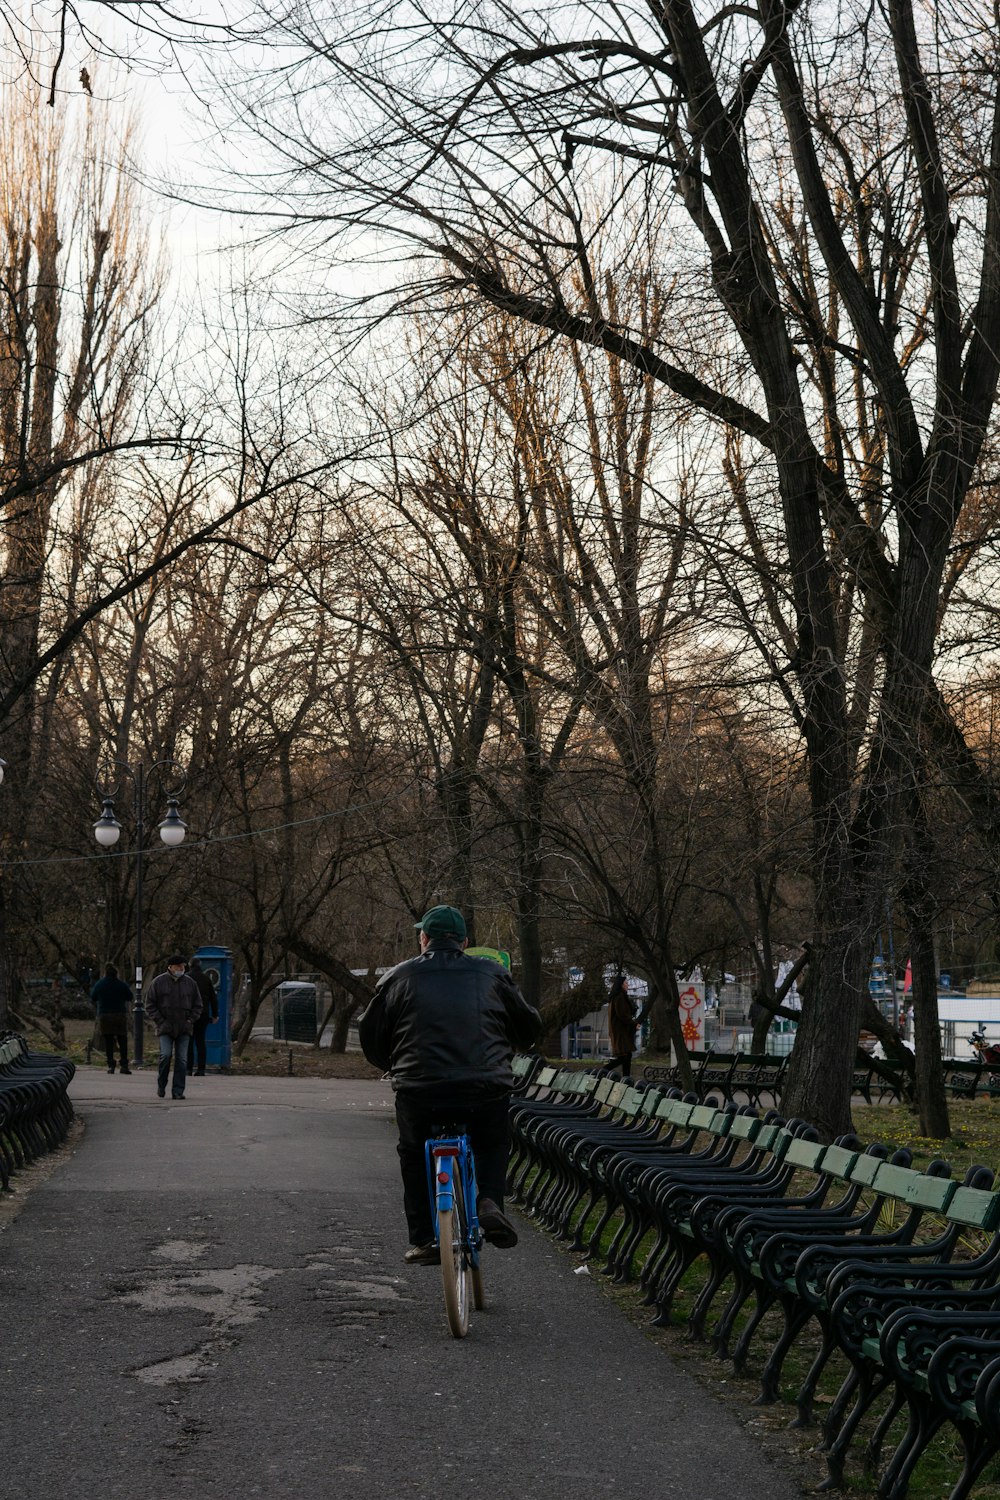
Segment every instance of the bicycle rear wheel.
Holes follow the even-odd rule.
[[[438,1229],[444,1298],[449,1329],[456,1338],[466,1337],[470,1321],[470,1270],[466,1245],[467,1231],[461,1181],[455,1162],[453,1168],[453,1209],[438,1212]]]

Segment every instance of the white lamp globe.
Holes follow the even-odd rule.
[[[97,841],[102,847],[109,848],[116,844],[121,834],[121,826],[114,814],[112,798],[104,798],[102,816],[94,825],[94,834]]]
[[[159,824],[159,832],[161,840],[170,847],[176,847],[182,843],[186,834],[186,825],[180,817],[176,798],[168,798],[168,810],[166,818]]]

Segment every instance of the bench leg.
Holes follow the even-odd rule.
[[[873,1474],[877,1471],[885,1439],[895,1420],[904,1406],[906,1399],[905,1389],[898,1385],[893,1398],[868,1441],[865,1451],[864,1464],[866,1471]]]
[[[606,1200],[605,1206],[591,1235],[587,1248],[588,1256],[595,1257],[599,1249],[601,1238],[615,1212],[615,1203]]]
[[[865,1363],[858,1370],[855,1385],[857,1396],[851,1409],[840,1426],[835,1439],[827,1449],[828,1480],[818,1488],[824,1490],[842,1487],[844,1467],[847,1453],[859,1424],[873,1402],[889,1384],[889,1376],[884,1372]]]
[[[625,1209],[626,1216],[622,1228],[622,1243],[615,1256],[616,1273],[615,1278],[616,1284],[622,1285],[631,1283],[636,1279],[634,1268],[634,1258],[647,1229],[646,1222],[626,1200]]]
[[[813,1425],[813,1402],[818,1383],[824,1369],[836,1346],[836,1342],[831,1329],[821,1316],[822,1339],[820,1347],[795,1398],[797,1416],[791,1426],[804,1428]]]
[[[745,1366],[752,1340],[758,1326],[776,1300],[774,1292],[759,1283],[755,1288],[756,1302],[754,1310],[750,1317],[732,1354],[732,1362],[735,1373],[740,1374]]]
[[[782,1299],[785,1322],[781,1335],[775,1344],[761,1373],[761,1391],[755,1404],[759,1405],[772,1404],[779,1399],[779,1383],[784,1360],[793,1343],[812,1317],[812,1310],[797,1299],[791,1300],[787,1296]]]
[[[717,1255],[713,1258],[710,1254],[711,1269],[709,1277],[696,1300],[688,1321],[687,1337],[700,1342],[705,1336],[705,1322],[713,1301],[719,1290],[730,1273],[731,1267]]]
[[[701,1253],[700,1247],[685,1241],[676,1248],[673,1261],[656,1293],[655,1304],[657,1312],[651,1321],[651,1326],[669,1326],[672,1301],[677,1288],[689,1268]]]
[[[972,1424],[965,1421],[955,1421],[955,1425],[962,1439],[964,1454],[963,1470],[948,1500],[965,1500],[982,1471],[995,1455],[1000,1444],[996,1437],[989,1435],[977,1424]]]
[[[860,1380],[859,1370],[853,1365],[836,1395],[823,1423],[823,1447],[828,1450],[834,1443],[849,1410]]]
[[[599,1189],[592,1187],[586,1204],[576,1222],[575,1228],[570,1241],[570,1247],[573,1251],[582,1252],[585,1247],[586,1226],[590,1216],[601,1196]]]
[[[877,1492],[881,1500],[901,1500],[906,1493],[912,1472],[928,1444],[945,1420],[945,1412],[937,1410],[923,1393],[908,1390],[906,1397],[909,1410],[909,1423],[905,1434],[880,1481]]]
[[[729,1343],[737,1317],[754,1290],[752,1280],[737,1271],[735,1286],[713,1331],[711,1345],[714,1354],[721,1359],[729,1358]]]
[[[666,1263],[670,1251],[669,1240],[662,1227],[658,1232],[654,1245],[648,1254],[639,1274],[639,1284],[645,1290],[644,1305],[651,1305],[655,1300],[655,1290],[661,1270]]]
[[[632,1223],[627,1202],[615,1204],[622,1210],[623,1217],[608,1247],[603,1274],[620,1283],[628,1279],[624,1274],[624,1252],[632,1236]]]

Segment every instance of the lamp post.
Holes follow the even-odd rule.
[[[136,924],[135,959],[134,1067],[143,1067],[144,1029],[142,935],[144,841],[147,817],[149,785],[152,780],[158,782],[167,803],[167,815],[159,825],[159,836],[167,847],[176,847],[185,840],[186,828],[178,810],[178,799],[186,780],[184,769],[170,758],[155,763],[147,770],[141,763],[135,766],[123,761],[109,760],[103,764],[96,779],[97,791],[102,800],[102,814],[94,825],[94,836],[103,848],[110,849],[118,842],[122,828],[115,815],[113,802],[119,793],[122,776],[131,781],[134,794],[134,814],[136,829]],[[114,772],[122,773],[112,785],[110,777]]]

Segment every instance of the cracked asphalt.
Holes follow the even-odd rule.
[[[627,1321],[586,1275],[526,1223],[516,1252],[487,1252],[486,1302],[465,1342],[448,1335],[437,1270],[401,1266],[405,1244],[389,1091],[382,1083],[212,1077],[191,1080],[185,1102],[159,1101],[151,1071],[124,1078],[81,1067],[71,1092],[86,1132],[69,1158],[33,1187],[22,1210],[0,1237],[2,1500],[52,1500],[69,1489],[89,1500],[261,1497],[265,1500],[489,1495],[491,1500],[678,1497],[688,1500],[790,1500],[800,1492],[794,1478],[756,1448],[726,1408]]]

